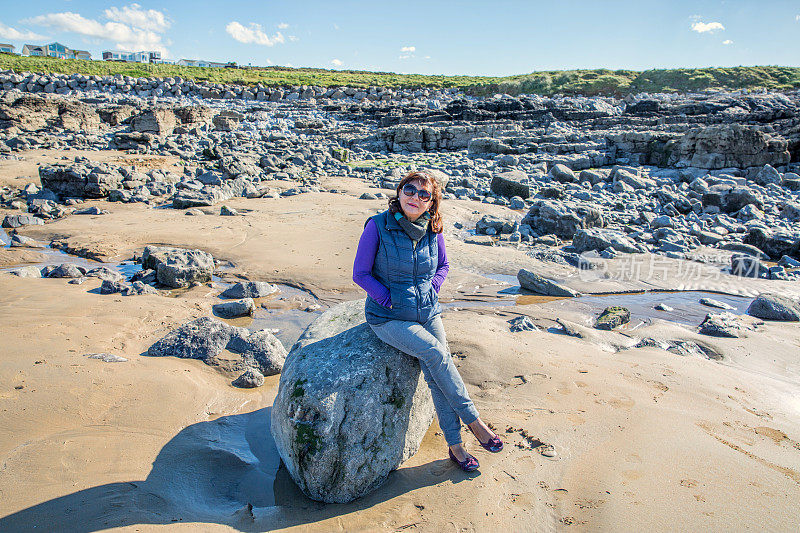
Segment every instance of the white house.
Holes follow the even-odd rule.
[[[112,51],[102,51],[102,59],[108,61],[136,62],[141,63],[161,63],[161,53],[158,51],[144,51],[134,52]]]
[[[213,68],[223,68],[233,64],[227,63],[215,62],[203,60],[182,59],[176,62],[177,65],[186,66],[202,67]]]
[[[15,53],[15,46],[10,44],[0,43],[0,53],[8,53],[12,54]]]

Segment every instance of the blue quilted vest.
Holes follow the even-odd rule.
[[[390,320],[414,321],[424,323],[441,312],[437,294],[431,283],[438,266],[438,246],[437,235],[429,228],[425,235],[415,245],[388,210],[372,217],[377,227],[380,241],[372,271],[373,276],[390,290],[392,304],[391,308],[385,308],[368,296],[365,307],[366,318],[368,323],[377,325]]]

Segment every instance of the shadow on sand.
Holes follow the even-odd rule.
[[[387,482],[372,494],[348,504],[324,504],[310,500],[303,495],[282,466],[269,430],[270,407],[249,413],[222,417],[215,420],[191,425],[181,431],[160,450],[146,479],[105,484],[76,492],[29,507],[0,519],[0,531],[51,531],[91,532],[110,528],[140,524],[161,524],[202,522],[223,524],[242,531],[258,531],[311,523],[365,509],[418,488],[449,480],[455,483],[479,474],[465,474],[444,460],[392,472]]]

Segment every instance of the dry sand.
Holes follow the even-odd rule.
[[[480,274],[513,274],[522,266],[556,277],[585,292],[676,287],[684,276],[679,262],[668,262],[663,279],[632,280],[613,275],[629,267],[613,261],[607,279],[590,281],[574,276],[570,269],[534,261],[517,249],[463,244],[448,233],[447,246],[453,267],[441,297],[462,301],[443,315],[456,363],[480,412],[508,444],[501,454],[484,452],[465,431],[465,439],[481,463],[480,473],[464,474],[447,460],[444,439],[434,422],[418,454],[402,465],[376,493],[346,505],[325,505],[306,499],[280,469],[265,430],[278,379],[275,375],[257,390],[231,388],[231,378],[197,361],[143,356],[146,348],[171,328],[191,318],[209,314],[216,290],[204,285],[173,296],[99,296],[97,279],[76,286],[59,279],[22,279],[0,272],[0,385],[0,530],[148,530],[166,526],[199,530],[483,531],[498,527],[511,531],[570,530],[796,530],[800,507],[800,336],[799,326],[742,319],[754,329],[741,339],[719,339],[698,335],[695,328],[655,319],[610,334],[589,328],[591,316],[579,306],[515,296],[503,284]],[[60,239],[70,248],[110,260],[128,259],[149,243],[201,248],[232,265],[224,275],[291,284],[309,290],[327,304],[362,296],[349,278],[357,239],[366,218],[384,207],[381,201],[356,200],[365,189],[359,180],[331,180],[324,184],[353,194],[307,194],[281,199],[237,199],[227,203],[245,216],[220,218],[218,207],[205,209],[210,215],[190,217],[181,211],[97,202],[112,213],[101,216],[75,216],[19,232],[41,240]],[[704,276],[692,287],[749,294],[768,289],[798,295],[791,283]],[[694,341],[722,357],[720,361],[633,346],[641,338]],[[502,213],[501,207],[446,201],[446,220],[472,221],[485,212]],[[530,316],[540,331],[509,333],[507,320],[522,314]],[[34,260],[35,251],[3,250],[2,266]],[[125,357],[126,362],[108,363],[84,355],[101,351]],[[583,339],[560,334],[557,319],[573,323]],[[554,460],[541,454],[547,443],[559,452]]]

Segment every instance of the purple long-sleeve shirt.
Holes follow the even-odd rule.
[[[371,218],[366,225],[360,238],[355,258],[353,270],[353,281],[365,290],[369,296],[382,306],[387,308],[391,306],[391,298],[389,289],[371,275],[379,244],[379,236],[377,226]],[[434,290],[438,293],[449,271],[449,263],[447,259],[443,236],[440,232],[437,236],[438,250],[438,265],[435,273],[431,281]]]

